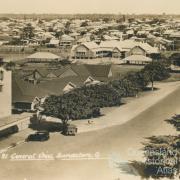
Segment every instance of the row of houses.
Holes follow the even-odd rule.
[[[178,20],[169,18],[163,19],[155,19],[151,18],[136,18],[129,20],[125,18],[123,21],[118,21],[114,19],[109,19],[108,21],[101,19],[94,21],[91,20],[91,18],[87,19],[70,19],[72,20],[64,19],[55,19],[46,21],[45,19],[40,19],[36,20],[30,19],[15,19],[11,18],[5,21],[5,20],[0,21],[0,44],[6,44],[15,40],[14,42],[19,42],[18,40],[22,41],[24,45],[33,46],[37,46],[46,45],[49,47],[67,48],[71,48],[73,45],[92,41],[93,40],[96,42],[107,41],[111,41],[115,40],[120,41],[128,39],[133,39],[137,41],[145,42],[149,42],[153,46],[155,46],[162,50],[168,50],[177,49],[180,47],[179,43],[180,23]],[[30,24],[33,31],[33,36],[28,38],[29,37],[21,37],[24,28]]]

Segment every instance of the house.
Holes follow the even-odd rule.
[[[60,47],[63,48],[71,48],[75,39],[72,37],[68,35],[65,34],[61,36],[60,41]]]
[[[21,78],[23,80],[29,83],[36,85],[39,83],[46,81],[48,81],[58,79],[63,79],[69,77],[78,77],[83,80],[82,81],[88,78],[89,76],[97,78],[101,77],[108,78],[112,76],[111,67],[111,65],[82,65],[84,64],[79,65],[75,64],[72,64],[67,66],[55,69],[42,68],[30,67],[25,68],[20,71],[16,71],[16,72]],[[101,72],[101,76],[100,74]]]
[[[120,41],[113,40],[109,41],[101,41],[100,45],[99,46],[98,55],[100,51],[101,57],[110,57],[117,58],[121,58],[122,54],[122,49],[119,43],[120,43]]]
[[[171,34],[170,35],[168,39],[172,41],[173,41],[173,51],[174,49],[178,50],[180,47],[180,31],[176,31],[178,32],[175,32]]]
[[[109,47],[109,48],[111,47],[118,48],[120,53],[122,53],[118,55],[122,57],[120,58],[124,58],[130,55],[129,54],[129,53],[137,51],[142,51],[147,52],[145,53],[149,55],[152,54],[159,54],[159,52],[157,48],[151,46],[147,43],[138,42],[133,40],[125,40],[123,41],[107,41],[101,42],[100,47]],[[138,49],[137,47],[138,45]],[[138,53],[140,52],[136,52]]]
[[[99,47],[95,42],[85,42],[87,43],[83,43],[78,45],[73,46],[71,52],[71,57],[74,59],[91,59],[96,58],[96,54],[97,50]]]
[[[46,89],[44,89],[38,86],[31,83],[29,83],[25,81],[18,75],[13,74],[12,85],[12,100],[13,108],[14,110],[29,111],[33,111],[35,110],[37,105],[41,102],[40,99],[50,94],[50,92]]]
[[[142,65],[152,62],[152,59],[143,55],[131,55],[121,60],[123,61],[123,62],[127,64],[133,64]]]
[[[112,41],[106,41],[110,43],[102,44],[99,45],[92,41],[90,42],[88,42],[73,46],[73,47],[71,51],[71,57],[74,59],[89,59],[102,58],[107,57],[120,58],[121,56],[121,48],[119,46],[113,45],[110,42]]]
[[[53,39],[55,38],[51,39],[49,43],[47,43],[47,47],[53,47],[51,48],[59,47],[59,43],[61,42],[57,39]]]
[[[61,95],[68,92],[73,89],[83,86],[83,85],[94,84],[108,81],[112,76],[111,65],[77,65],[73,64],[64,68],[51,70],[45,69],[37,69],[23,73],[14,71],[13,77],[12,88],[13,106],[15,110],[30,111],[34,111],[41,102],[43,98],[53,94],[54,95]],[[39,80],[39,83],[34,83],[35,80]],[[32,83],[29,79],[31,80],[32,77]],[[48,77],[51,75],[51,78]],[[53,79],[52,77],[53,74]]]
[[[101,43],[99,45],[94,42],[88,42],[73,46],[72,50],[71,51],[71,57],[74,59],[87,59],[106,58],[113,58],[122,59],[126,57],[134,54],[138,55],[140,54],[144,56],[153,57],[154,57],[159,54],[158,48],[150,46],[148,43],[136,42],[138,41],[130,40],[118,41],[114,40],[110,40],[108,41],[101,41]]]
[[[28,63],[47,63],[60,60],[60,57],[52,53],[48,52],[37,52],[27,57],[26,59]]]
[[[12,79],[11,75],[11,71],[8,71],[2,67],[0,67],[0,118],[9,116],[11,115],[12,103],[11,104],[12,100],[12,96],[11,91],[12,93],[11,87],[11,83]]]
[[[136,46],[134,47],[128,52],[127,52],[126,56],[129,55],[127,56],[136,55],[141,55],[146,56],[146,51],[140,46]]]
[[[24,60],[19,61],[19,64],[30,66],[41,67],[45,65],[45,64],[49,64],[51,63],[60,61],[61,57],[60,59],[60,56],[57,55],[49,52],[37,52],[33,54],[32,54],[24,59]]]

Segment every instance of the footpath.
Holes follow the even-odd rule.
[[[137,98],[132,98],[127,104],[117,107],[111,109],[111,111],[107,112],[102,116],[98,118],[83,120],[72,121],[71,123],[76,125],[78,128],[78,133],[82,133],[101,129],[123,124],[131,120],[137,116],[141,113],[157,103],[175,91],[179,89],[180,91],[180,82],[171,82],[167,83],[155,83],[155,87],[159,89],[155,91],[150,91],[145,93],[141,93]],[[0,154],[1,154],[18,145],[25,143],[25,140],[27,136],[33,132],[34,131],[28,128],[15,134],[3,139],[0,139]],[[54,121],[58,119],[50,118],[49,120]]]
[[[157,103],[172,93],[179,88],[180,91],[180,82],[174,82],[164,83],[160,82],[162,83],[155,83],[155,87],[159,89],[154,91],[150,91],[144,94],[143,97],[140,93],[140,97],[134,98],[129,102],[126,104],[113,109],[109,112],[100,117],[88,120],[82,120],[72,121],[72,125],[73,124],[77,125],[79,134],[80,133],[86,132],[90,131],[93,131],[109,127],[123,124],[129,121],[137,116],[141,113]]]

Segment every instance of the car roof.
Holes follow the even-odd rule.
[[[35,133],[50,133],[47,131],[38,131]]]

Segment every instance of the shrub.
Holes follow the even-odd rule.
[[[113,88],[119,93],[119,96],[124,97],[129,97],[134,96],[136,95],[138,91],[138,87],[136,85],[126,78],[121,78],[123,79],[111,81],[110,83]]]
[[[61,96],[54,96],[54,95],[47,98],[43,106],[44,110],[44,113],[47,115],[59,118],[65,123],[70,119],[74,120],[77,119],[84,119],[89,118],[96,117],[100,115],[100,110],[98,106],[96,106],[89,101],[87,101],[87,97],[77,92],[73,91],[71,92],[70,92]]]
[[[93,85],[83,86],[83,87],[76,90],[78,93],[87,97],[87,101],[88,101],[94,105],[102,108],[102,107],[106,107],[117,106],[121,104],[121,96],[119,94],[111,85],[107,84],[95,84],[97,85]]]
[[[140,71],[141,72],[136,72],[128,73],[125,77],[126,79],[130,81],[133,85],[135,87],[140,91],[140,90],[144,90],[146,86],[147,86],[149,82],[147,76],[145,76],[145,74]]]

